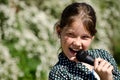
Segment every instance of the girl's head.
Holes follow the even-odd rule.
[[[85,3],[73,3],[69,5],[64,9],[60,20],[58,24],[57,22],[56,29],[56,30],[61,42],[61,46],[64,53],[68,58],[69,59],[73,61],[76,61],[76,57],[75,56],[78,50],[79,51],[80,49],[87,50],[89,47],[91,42],[94,37],[95,33],[97,32],[95,28],[96,24],[96,17],[94,9],[89,5]]]

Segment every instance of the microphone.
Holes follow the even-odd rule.
[[[81,50],[77,52],[76,57],[78,61],[87,63],[93,66],[94,66],[94,58],[89,55],[87,51]],[[113,70],[112,73],[115,75],[119,75]]]
[[[89,53],[83,50],[81,50],[77,52],[76,57],[78,61],[87,63],[93,66],[94,66],[94,59],[90,56],[87,54]]]

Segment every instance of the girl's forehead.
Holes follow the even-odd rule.
[[[78,20],[71,23],[71,24],[64,27],[63,29],[65,32],[69,32],[67,31],[72,32],[76,34],[89,34],[90,35],[89,31],[87,30],[85,26],[84,26],[80,20]]]
[[[74,21],[70,24],[65,27],[64,29],[67,30],[72,30],[70,31],[75,30],[76,30],[76,31],[80,29],[85,29],[84,25],[83,24],[80,20],[76,20]]]
[[[87,30],[84,26],[78,25],[79,26],[76,25],[74,26],[69,26],[64,28],[64,31],[67,32],[72,32],[76,34],[90,34],[88,30],[87,32]]]

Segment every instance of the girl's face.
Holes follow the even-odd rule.
[[[58,30],[56,31],[60,31],[60,36],[61,46],[64,53],[68,58],[69,60],[73,61],[77,61],[76,56],[77,51],[82,50],[80,49],[87,50],[88,49],[90,45],[93,38],[94,37],[90,35],[90,34],[85,28],[80,20],[77,20],[75,21],[69,26],[64,27],[63,29],[57,28]]]

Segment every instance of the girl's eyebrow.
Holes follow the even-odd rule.
[[[73,29],[69,28],[70,29],[65,29],[65,31],[74,32],[75,32]]]
[[[81,34],[84,36],[90,36],[91,38],[91,35],[89,34]]]

